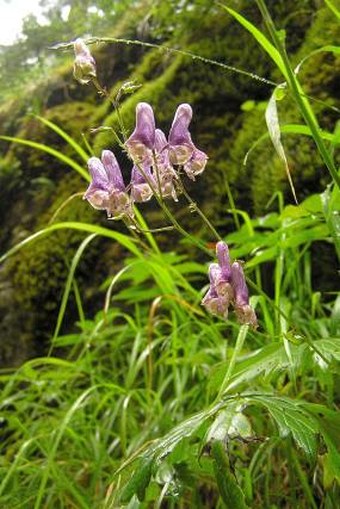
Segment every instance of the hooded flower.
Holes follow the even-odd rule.
[[[230,263],[229,250],[226,243],[219,241],[216,246],[216,252],[218,263],[210,264],[209,271],[210,286],[201,303],[211,313],[227,319],[230,303],[234,307],[237,319],[242,324],[247,324],[255,328],[257,327],[257,320],[254,309],[249,305],[249,298],[248,291],[242,266],[239,262],[235,262],[231,265]]]
[[[210,265],[209,270],[210,287],[207,293],[202,300],[202,305],[206,307],[207,310],[214,314],[227,318],[229,305],[235,295],[231,283],[231,270],[228,245],[221,241],[216,244],[216,252],[218,260],[218,264],[214,263]]]
[[[134,131],[126,142],[126,146],[132,159],[137,162],[147,162],[151,157],[155,142],[155,121],[153,109],[149,104],[141,102],[136,106],[136,126]]]
[[[169,134],[168,143],[169,141],[169,152],[171,164],[182,165],[189,178],[195,181],[195,176],[203,172],[208,158],[206,154],[198,149],[196,147],[192,141],[189,127],[192,117],[192,109],[189,104],[183,103],[177,109],[175,115]]]
[[[234,303],[235,311],[238,321],[242,324],[247,324],[256,329],[258,325],[256,315],[254,310],[249,304],[249,296],[245,278],[242,266],[239,262],[234,262],[231,267],[231,282],[234,289]]]
[[[108,150],[104,150],[100,159],[96,157],[91,157],[88,162],[88,166],[92,181],[83,197],[95,208],[101,210],[106,210],[108,217],[113,218],[124,215],[132,217],[133,213],[131,201],[128,195],[125,191],[125,186],[120,168],[114,154]]]
[[[96,77],[96,63],[84,41],[79,37],[74,43],[74,48],[75,56],[73,72],[75,79],[82,84],[86,84]]]

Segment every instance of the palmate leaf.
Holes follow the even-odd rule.
[[[136,495],[140,498],[144,496],[147,485],[164,461],[171,460],[171,454],[176,454],[176,461],[185,460],[186,452],[182,445],[194,436],[202,441],[202,431],[204,436],[202,446],[210,439],[218,442],[226,438],[226,433],[231,441],[237,436],[251,437],[253,432],[250,426],[250,422],[247,417],[243,415],[243,410],[256,406],[264,407],[278,428],[279,435],[283,438],[291,436],[295,442],[304,452],[310,461],[315,461],[318,450],[318,439],[321,434],[327,447],[327,454],[324,459],[327,479],[340,477],[340,456],[337,450],[332,430],[328,431],[328,424],[334,413],[322,405],[318,405],[271,394],[242,392],[221,400],[177,425],[164,436],[150,443],[144,448],[130,457],[115,473],[115,477],[119,476],[125,469],[137,461],[126,484],[121,489],[120,495],[127,501]],[[320,414],[324,414],[326,418],[321,421]],[[215,419],[208,429],[211,418]],[[140,475],[144,468],[144,475]]]
[[[288,359],[286,352],[282,343],[275,343],[266,346],[248,355],[236,363],[235,367],[231,375],[228,386],[226,388],[226,392],[238,390],[243,385],[253,383],[257,379],[267,378],[290,368],[296,370],[311,369],[313,365],[318,363],[318,359],[314,356],[318,352],[328,360],[340,361],[340,341],[337,337],[313,341],[314,351],[310,345],[305,343],[298,345],[291,344],[291,359]],[[209,388],[213,391],[217,391],[223,379],[229,363],[224,363],[217,366],[210,376]]]
[[[292,436],[298,446],[302,448],[310,460],[314,460],[317,452],[317,435],[320,430],[317,420],[303,408],[300,402],[287,398],[274,396],[270,395],[255,395],[249,398],[254,403],[260,404],[266,408],[277,425],[281,437]]]

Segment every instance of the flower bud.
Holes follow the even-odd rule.
[[[88,48],[82,39],[78,38],[74,43],[74,47],[75,57],[73,71],[74,78],[82,84],[86,84],[96,77],[96,63],[90,52]]]

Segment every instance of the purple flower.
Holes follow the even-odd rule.
[[[189,104],[183,103],[177,109],[175,115],[169,134],[169,152],[171,164],[182,165],[189,178],[195,181],[195,176],[203,172],[208,158],[206,154],[198,149],[196,147],[192,141],[189,127],[192,117],[192,109]]]
[[[79,37],[74,43],[74,48],[75,56],[73,72],[75,79],[82,84],[86,84],[96,77],[96,63],[84,41]]]
[[[154,170],[156,177],[157,185],[160,184],[160,191],[163,197],[172,197],[176,202],[178,200],[174,183],[177,178],[177,174],[172,165],[169,158],[168,142],[164,133],[160,129],[156,129],[155,134],[155,151]]]
[[[253,328],[257,328],[257,320],[255,312],[253,308],[249,304],[249,295],[247,286],[242,266],[239,262],[234,262],[231,267],[231,282],[234,289],[234,306],[236,315],[239,322],[243,324],[247,324],[253,327]]]
[[[155,121],[153,109],[149,104],[141,102],[136,106],[136,126],[134,131],[126,142],[127,149],[132,159],[137,162],[145,162],[151,158],[152,152],[154,150],[155,138]]]
[[[231,270],[228,245],[221,241],[216,244],[216,252],[218,260],[218,264],[214,263],[210,265],[209,269],[210,287],[207,293],[202,300],[202,305],[204,305],[209,312],[227,318],[229,305],[234,297],[234,291],[231,284]]]
[[[209,265],[209,272],[210,286],[207,293],[202,300],[201,304],[211,313],[222,317],[226,319],[228,315],[229,301],[228,296],[224,295],[220,295],[217,290],[217,281],[219,281],[221,277],[221,269],[219,265],[215,263]]]
[[[214,263],[209,266],[209,272],[210,286],[201,303],[211,313],[227,319],[230,303],[234,307],[237,319],[242,324],[247,324],[255,328],[257,327],[257,320],[255,312],[249,304],[249,298],[248,291],[242,266],[239,262],[234,262],[231,266],[228,246],[225,242],[221,241],[216,244],[216,252],[218,263]]]
[[[125,190],[125,186],[120,168],[114,154],[108,150],[104,150],[100,159],[96,157],[91,157],[88,162],[88,166],[92,181],[87,190],[83,198],[88,200],[93,207],[100,210],[106,210],[109,218],[116,218],[122,215],[133,217],[133,211],[130,198]]]
[[[195,177],[203,172],[205,168],[208,159],[207,155],[203,152],[196,148],[195,148],[190,158],[184,165],[184,170],[187,174],[190,179],[195,180]]]
[[[150,182],[153,188],[155,185],[155,181],[150,168],[149,164],[147,162],[143,164],[142,163],[138,166],[134,165],[131,172],[131,179],[130,183],[131,189],[131,199],[136,202],[144,202],[150,200],[153,195],[153,193]],[[140,168],[142,168],[144,175],[142,173]]]

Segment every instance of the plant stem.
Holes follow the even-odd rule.
[[[302,89],[299,81],[291,66],[286,50],[279,37],[273,21],[266,5],[265,0],[255,0],[263,17],[265,24],[276,47],[283,61],[285,67],[288,84],[292,91],[295,100],[306,123],[309,127],[313,135],[314,141],[323,160],[332,178],[340,189],[340,177],[330,154],[320,134],[320,127],[308,100]]]
[[[234,368],[237,359],[243,347],[249,327],[248,325],[241,325],[239,332],[233,352],[227,371],[225,375],[219,391],[215,401],[216,402],[222,398],[223,394],[227,388]]]
[[[204,213],[198,206],[196,202],[194,202],[184,187],[182,183],[180,183],[180,189],[184,196],[187,200],[192,210],[196,211],[203,221],[214,235],[217,241],[222,240],[222,238]]]

